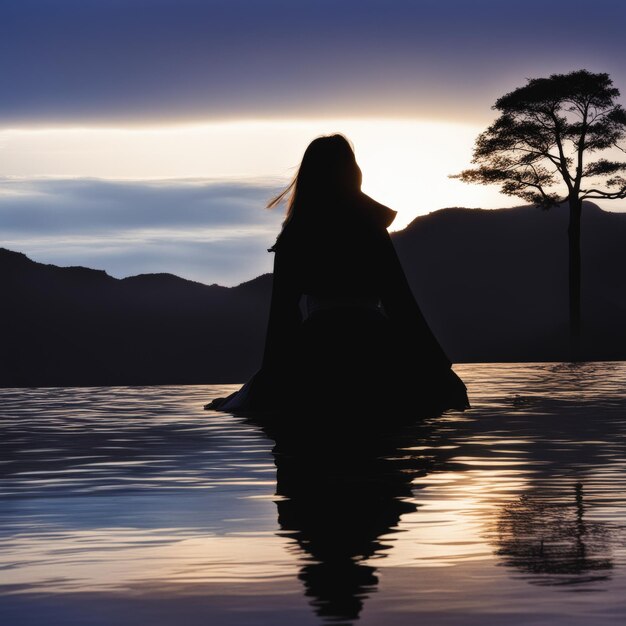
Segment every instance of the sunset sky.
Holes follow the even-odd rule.
[[[281,212],[263,210],[268,199],[291,177],[308,142],[320,133],[343,132],[352,140],[364,175],[364,190],[400,212],[394,228],[401,228],[417,216],[447,206],[496,208],[520,203],[493,190],[449,180],[447,176],[469,166],[474,137],[494,118],[493,103],[501,95],[525,83],[525,79],[584,68],[608,73],[626,97],[626,4],[619,0],[508,3],[490,0],[222,0],[4,0],[0,10],[0,246],[26,253],[39,262],[96,267],[119,277],[145,272],[170,272],[202,282],[232,285],[271,269],[272,256],[265,252],[280,228]],[[602,205],[609,210],[626,210],[625,200]]]

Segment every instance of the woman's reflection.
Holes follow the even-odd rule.
[[[386,536],[397,531],[398,522],[403,514],[417,509],[411,498],[411,479],[424,472],[427,461],[413,457],[402,450],[413,441],[410,428],[393,432],[349,433],[337,436],[330,442],[310,432],[298,432],[265,428],[276,444],[273,452],[277,469],[277,494],[283,498],[277,502],[279,527],[290,535],[306,556],[299,576],[318,615],[331,620],[353,620],[358,618],[365,598],[376,590],[377,583],[376,568],[364,561],[383,556],[391,546]]]

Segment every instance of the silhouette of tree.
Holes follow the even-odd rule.
[[[527,84],[499,98],[493,107],[501,114],[476,140],[472,162],[478,166],[450,177],[470,183],[499,184],[503,193],[520,197],[545,209],[567,202],[569,206],[569,315],[572,358],[577,359],[581,330],[581,268],[580,237],[582,201],[586,199],[613,199],[626,198],[626,162],[601,158],[589,160],[591,154],[609,150],[626,150],[618,144],[626,137],[626,111],[616,101],[620,94],[607,73],[591,73],[585,69],[565,74],[554,74],[547,78],[528,79]]]

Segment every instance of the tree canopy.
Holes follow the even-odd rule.
[[[526,84],[499,98],[493,107],[501,114],[476,140],[472,162],[476,167],[451,176],[470,183],[499,184],[502,192],[546,208],[568,201],[579,203],[586,199],[611,199],[626,198],[626,161],[619,158],[626,150],[620,144],[626,137],[626,111],[617,101],[620,94],[607,73],[592,73],[584,69],[565,74],[554,74],[546,78],[529,79]],[[604,152],[609,158],[600,157],[597,153]]]

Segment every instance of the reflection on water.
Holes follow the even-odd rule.
[[[497,522],[498,537],[496,554],[503,558],[504,563],[528,574],[528,580],[537,584],[558,585],[579,584],[607,579],[613,566],[610,556],[610,529],[602,522],[588,522],[585,518],[585,507],[582,483],[577,483],[571,493],[554,494],[548,499],[545,494],[524,494],[517,500],[503,507]]]
[[[299,575],[318,615],[331,618],[356,619],[360,614],[364,599],[376,589],[378,580],[372,559],[383,557],[393,544],[382,541],[380,537],[396,531],[401,515],[415,511],[417,507],[412,501],[411,479],[419,472],[421,461],[403,453],[399,433],[390,434],[353,432],[348,434],[335,430],[333,443],[324,445],[329,436],[317,439],[313,431],[280,427],[265,430],[276,442],[274,454],[277,471],[277,494],[283,498],[277,502],[279,525],[298,545],[305,559]]]
[[[286,428],[203,411],[205,401],[232,389],[227,386],[0,390],[0,618],[14,624],[137,624],[203,624],[317,624],[321,623],[398,624],[621,624],[626,604],[623,591],[626,580],[626,460],[626,363],[590,364],[505,364],[463,365],[455,368],[467,383],[473,408],[464,414],[452,413],[398,429],[388,427],[390,416],[381,416],[377,429],[362,423],[344,432],[336,422],[322,429],[293,417]]]

